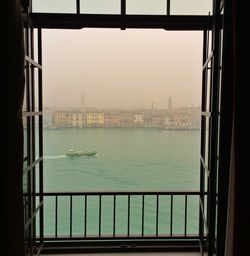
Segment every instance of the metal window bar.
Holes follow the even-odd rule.
[[[170,236],[174,235],[173,234],[173,223],[172,225],[173,221],[173,196],[171,193],[171,200],[170,215]]]
[[[40,203],[43,202],[43,185],[44,181],[43,176],[43,112],[42,114],[43,108],[43,99],[42,94],[43,96],[42,75],[42,32],[40,27],[37,32],[38,34],[38,62],[40,66],[38,70],[38,96],[39,94],[38,109],[40,114],[38,118],[39,120],[39,159],[42,159],[39,163],[39,189],[40,195],[39,197]],[[40,224],[39,222],[40,236],[40,243],[42,244],[43,242],[44,230],[43,231],[44,226],[44,222],[43,218],[44,214],[43,210],[44,208],[43,203],[41,206],[39,218]]]
[[[84,206],[85,204],[84,209],[84,237],[88,236],[87,235],[87,195],[85,195],[85,199]]]
[[[55,200],[55,237],[57,237],[58,231],[58,195],[56,195]]]
[[[116,195],[114,195],[113,200],[113,237],[115,237],[116,233]]]
[[[76,14],[80,14],[80,0],[76,0]]]
[[[130,193],[128,196],[128,206],[127,221],[127,235],[129,238],[130,234]]]
[[[159,226],[158,228],[159,224],[159,195],[156,195],[156,236],[158,236]]]
[[[187,233],[187,195],[185,195],[185,215],[184,222],[185,220],[184,225],[184,234],[186,237]]]
[[[70,237],[72,237],[72,195],[70,195]]]
[[[201,153],[200,158],[200,189],[201,195],[200,193],[200,197],[199,224],[199,231],[200,243],[201,251],[203,254],[204,246],[204,224],[205,220],[204,209],[204,202],[205,180],[205,174],[204,167],[206,167],[204,160],[205,155],[206,139],[206,122],[205,117],[202,112],[206,112],[207,100],[207,68],[210,58],[210,56],[208,59],[208,39],[209,31],[205,30],[204,29],[203,36],[203,58],[202,79],[202,106],[201,127],[201,145],[200,149]],[[210,171],[206,168],[205,169],[208,175]]]
[[[144,234],[144,214],[145,208],[144,210],[145,201],[145,197],[146,196],[142,195],[142,233],[141,233],[143,238]]]
[[[166,11],[167,15],[170,15],[170,0],[167,0],[167,13]]]
[[[213,12],[215,16],[212,32],[213,34],[213,46],[214,55],[212,63],[211,82],[211,93],[210,100],[211,104],[212,120],[210,129],[211,135],[210,166],[209,164],[210,171],[208,197],[208,224],[209,228],[208,239],[208,256],[212,256],[216,251],[214,244],[216,239],[215,235],[216,231],[215,227],[216,221],[216,196],[217,190],[216,186],[217,182],[218,156],[219,129],[218,117],[219,111],[219,96],[220,84],[219,80],[220,78],[219,74],[220,60],[220,7],[220,1],[214,1]]]
[[[99,237],[101,237],[101,229],[102,217],[101,219],[102,215],[102,195],[99,195]]]

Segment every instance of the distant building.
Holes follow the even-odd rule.
[[[69,113],[68,111],[54,111],[53,114],[53,124],[59,127],[68,127],[70,126]]]
[[[44,127],[46,127],[52,125],[53,121],[53,112],[52,110],[48,108],[44,108],[43,113],[43,123]]]
[[[171,111],[168,109],[159,109],[137,110],[134,112],[127,110],[108,110],[102,111],[95,109],[88,109],[87,113],[73,109],[66,111],[58,110],[53,112],[50,110],[45,116],[44,128],[76,127],[78,128],[87,127],[125,127],[129,128],[136,127],[157,128],[166,129],[201,129],[201,112],[200,107],[193,107],[189,108],[172,109]],[[52,120],[50,123],[51,117],[50,117],[52,112]],[[26,127],[25,119],[24,121],[24,127]]]
[[[138,127],[143,127],[144,125],[144,117],[142,113],[137,113],[132,115],[134,116],[132,117],[133,121],[133,126]]]
[[[152,127],[159,128],[163,128],[164,120],[164,116],[160,114],[158,115],[157,116],[156,114],[152,116]]]
[[[120,127],[120,116],[119,112],[115,111],[106,111],[104,114],[104,127]]]
[[[144,113],[144,127],[149,128],[155,127],[153,125],[152,117],[152,114],[150,113]]]
[[[83,112],[70,112],[69,115],[70,126],[73,127],[81,128],[85,126],[86,122],[85,121],[85,113]]]
[[[175,121],[168,117],[167,116],[164,120],[164,129],[171,130],[176,129],[177,126]]]
[[[89,127],[104,127],[104,113],[100,111],[96,112],[87,112],[86,117],[86,125]]]
[[[148,110],[144,111],[144,127],[151,128],[163,128],[164,124],[164,119],[166,115],[169,112],[166,110],[162,110],[158,109],[160,110]]]
[[[128,111],[121,111],[120,114],[120,127],[125,127],[130,128],[128,127],[133,127],[133,124],[132,113]]]
[[[201,108],[199,107],[197,108],[192,108],[191,111],[191,125],[192,129],[201,129]]]
[[[165,118],[164,123],[164,128],[167,129],[200,129],[200,123],[201,117],[200,112],[200,108],[184,108],[180,109],[176,109],[172,111],[168,117],[169,118]]]

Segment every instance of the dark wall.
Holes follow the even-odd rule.
[[[4,255],[12,256],[13,255],[24,255],[24,226],[23,221],[22,188],[23,135],[22,120],[22,106],[24,86],[24,61],[23,38],[23,29],[21,12],[19,0],[3,1],[1,8],[2,12],[1,16],[4,17],[4,38],[2,47],[3,51],[2,60],[3,67],[1,70],[2,74],[1,85],[1,96],[4,103],[3,113],[5,122],[1,122],[3,133],[2,148],[4,153],[2,165],[5,167],[0,169],[3,173],[2,185],[3,193],[3,207],[1,207],[3,214],[3,224],[4,230],[2,230],[4,241],[3,245],[4,247],[2,251]]]

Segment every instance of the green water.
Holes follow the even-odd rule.
[[[199,190],[199,165],[200,143],[200,131],[162,131],[158,129],[137,129],[99,128],[95,129],[87,128],[85,129],[74,129],[44,130],[44,187],[46,192],[65,191],[136,191],[141,190],[145,191],[178,190]],[[128,197],[124,196],[116,196],[116,234],[126,234],[127,230]],[[130,234],[137,234],[141,232],[142,220],[142,196],[131,196],[130,223]],[[101,233],[105,235],[112,234],[113,208],[113,196],[102,196]],[[145,196],[145,211],[144,230],[145,234],[154,234],[156,224],[156,196]],[[99,198],[94,196],[88,198],[88,207],[87,211],[88,221],[86,231],[88,235],[98,235],[98,227],[99,215],[98,208]],[[159,196],[159,209],[158,230],[159,234],[169,234],[170,222],[169,216],[170,202],[170,196]],[[73,235],[82,235],[84,231],[84,198],[76,196],[73,200]],[[69,234],[69,198],[58,198],[58,235]],[[184,218],[184,196],[175,196],[173,207],[173,234],[183,234]],[[196,233],[198,228],[198,196],[190,196],[188,200],[188,208],[187,233]],[[55,214],[54,199],[45,199],[45,234],[54,235],[55,231]],[[99,155],[92,157],[85,157],[71,158],[64,156],[71,147],[77,150],[97,151]]]
[[[155,129],[65,129],[61,130],[44,130],[45,177],[45,191],[57,191],[114,190],[192,190],[199,189],[199,163],[200,131],[162,131]],[[65,155],[70,148],[89,151],[96,150],[99,156],[91,157],[67,158]]]

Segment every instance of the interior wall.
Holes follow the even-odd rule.
[[[5,1],[0,5],[5,16],[4,36],[4,51],[2,63],[4,64],[2,69],[1,90],[2,102],[6,102],[7,111],[3,108],[5,118],[4,118],[2,147],[4,151],[3,164],[4,168],[1,168],[4,174],[2,181],[4,200],[2,207],[4,227],[2,231],[4,242],[1,250],[4,254],[9,256],[24,255],[24,226],[23,219],[22,176],[23,147],[22,107],[24,87],[24,60],[23,37],[23,28],[20,3],[19,0]]]

